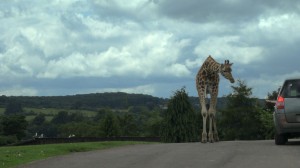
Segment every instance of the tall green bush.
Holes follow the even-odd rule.
[[[271,114],[263,110],[263,108],[259,106],[257,102],[257,98],[252,97],[252,88],[248,87],[244,81],[238,80],[236,86],[231,86],[233,90],[233,93],[226,96],[227,100],[227,107],[223,110],[221,110],[220,119],[218,124],[220,132],[220,136],[222,140],[256,140],[268,138],[272,135],[272,127],[273,123]]]
[[[25,116],[19,115],[10,115],[8,116],[4,116],[0,118],[2,118],[0,123],[2,126],[3,133],[1,133],[5,136],[16,136],[18,140],[20,140],[24,137],[26,136],[26,130],[28,123],[25,118]]]
[[[102,119],[101,125],[101,129],[103,136],[108,137],[112,137],[121,135],[120,134],[120,126],[118,121],[114,113],[112,112],[108,112],[103,120]]]
[[[167,142],[177,142],[175,143],[184,142],[190,142],[197,141],[198,137],[196,129],[196,115],[189,100],[188,95],[183,87],[181,90],[177,90],[171,98],[169,102],[168,103],[168,108],[164,116],[163,121],[162,136],[161,134],[162,141]]]

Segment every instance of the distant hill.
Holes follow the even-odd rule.
[[[114,93],[101,93],[83,94],[63,96],[9,96],[11,97],[1,96],[0,99],[0,106],[4,107],[10,99],[15,99],[21,103],[23,107],[42,108],[58,108],[81,109],[94,109],[103,108],[107,107],[117,109],[123,109],[127,108],[131,106],[146,106],[150,109],[156,106],[162,105],[166,103],[168,99],[159,98],[148,95],[140,94],[129,94],[121,92],[116,92]]]
[[[0,107],[5,107],[7,103],[11,99],[15,99],[21,103],[23,107],[42,108],[53,108],[76,109],[84,109],[95,110],[101,108],[124,109],[134,106],[145,106],[151,109],[157,107],[161,107],[166,106],[169,99],[154,97],[150,95],[140,94],[131,94],[120,92],[112,92],[108,93],[99,93],[83,94],[63,96],[8,96],[0,96]],[[190,97],[190,101],[196,110],[200,110],[199,97]],[[223,98],[218,98],[217,109],[222,109],[226,107],[226,98],[222,97]],[[263,105],[264,101],[262,99],[258,102]]]

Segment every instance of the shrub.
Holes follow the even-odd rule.
[[[16,136],[0,136],[0,146],[4,146],[10,144],[16,143],[18,141]]]
[[[182,90],[177,90],[174,95],[170,100],[168,104],[168,108],[163,119],[162,137],[161,135],[161,137],[164,142],[190,142],[197,141],[198,137],[196,129],[196,115],[189,100],[187,93],[186,93],[184,88],[180,89]]]

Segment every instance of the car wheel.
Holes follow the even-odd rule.
[[[275,134],[275,144],[278,145],[282,145],[286,144],[286,143],[288,140],[287,136],[283,134]]]

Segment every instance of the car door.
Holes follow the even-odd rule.
[[[284,100],[285,114],[287,122],[291,123],[295,123],[300,122],[300,80],[287,80],[284,86]]]

